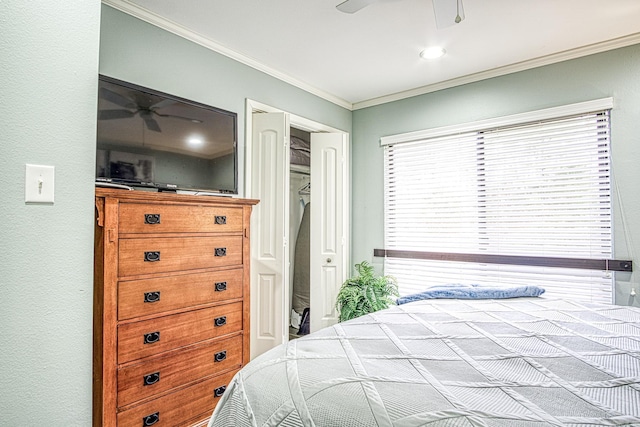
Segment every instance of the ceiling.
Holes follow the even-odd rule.
[[[347,108],[356,109],[479,80],[633,44],[640,43],[640,0],[462,0],[465,16],[462,22],[443,29],[436,29],[432,0],[380,0],[352,14],[340,12],[334,7],[343,0],[102,0],[102,2],[187,38]],[[445,48],[448,54],[437,60],[424,60],[418,54],[426,47],[437,44]]]

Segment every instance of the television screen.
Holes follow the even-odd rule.
[[[128,186],[155,188],[159,190],[184,190],[196,192],[237,194],[237,114],[161,92],[100,75],[99,80],[97,134],[96,178],[97,183],[123,184]]]

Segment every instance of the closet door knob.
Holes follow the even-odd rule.
[[[332,259],[331,258],[327,258],[326,261],[327,263],[331,263],[332,261]]]

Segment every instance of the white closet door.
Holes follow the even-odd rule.
[[[251,181],[248,197],[261,200],[253,209],[251,221],[251,251],[252,255],[251,276],[252,287],[251,298],[251,359],[284,342],[288,327],[287,323],[289,306],[288,284],[289,280],[288,252],[289,204],[289,132],[288,116],[283,113],[257,113],[252,116],[252,127],[253,131],[250,157]]]
[[[311,247],[310,270],[310,298],[311,302],[310,317],[310,328],[312,332],[338,322],[338,316],[335,307],[335,299],[341,285],[346,279],[347,270],[346,232],[349,215],[348,205],[347,138],[346,134],[330,133],[313,133],[311,138],[311,224],[310,243]]]

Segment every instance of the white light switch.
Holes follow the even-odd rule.
[[[54,166],[47,166],[26,164],[25,193],[25,203],[54,203]]]

